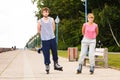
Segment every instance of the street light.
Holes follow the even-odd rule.
[[[58,46],[58,25],[60,21],[59,17],[57,16],[55,20],[56,26],[56,40]]]
[[[80,1],[85,2],[84,7],[85,5],[85,22],[87,22],[87,0],[82,0]]]
[[[85,22],[87,22],[87,0],[82,0],[80,1],[84,2],[85,10]],[[86,56],[88,56],[88,49],[86,52]]]

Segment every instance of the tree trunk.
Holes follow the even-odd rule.
[[[110,29],[112,35],[115,41],[118,46],[119,48],[120,46],[120,45],[117,40],[114,34],[110,23],[108,19],[108,22]]]

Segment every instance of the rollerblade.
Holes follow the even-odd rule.
[[[90,74],[93,74],[94,72],[94,66],[91,66],[90,69]]]
[[[47,74],[49,74],[50,65],[49,67],[49,65],[45,65]]]
[[[63,67],[62,67],[56,62],[54,62],[54,70],[56,70],[63,71]]]
[[[82,71],[82,64],[79,64],[77,71],[77,74],[80,74]]]

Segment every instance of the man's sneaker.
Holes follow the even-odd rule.
[[[59,63],[54,63],[54,70],[56,70],[63,71],[63,67],[58,64]]]
[[[47,74],[49,74],[50,66],[49,65],[45,65]]]
[[[80,74],[82,71],[82,64],[79,64],[77,71],[77,74]]]
[[[94,66],[90,66],[90,74],[93,74],[94,72]]]

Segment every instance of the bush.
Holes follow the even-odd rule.
[[[68,46],[64,43],[63,42],[59,42],[58,45],[58,50],[67,50]]]
[[[112,46],[108,47],[108,50],[111,52],[120,52],[120,46],[119,48],[116,44],[115,46]]]

